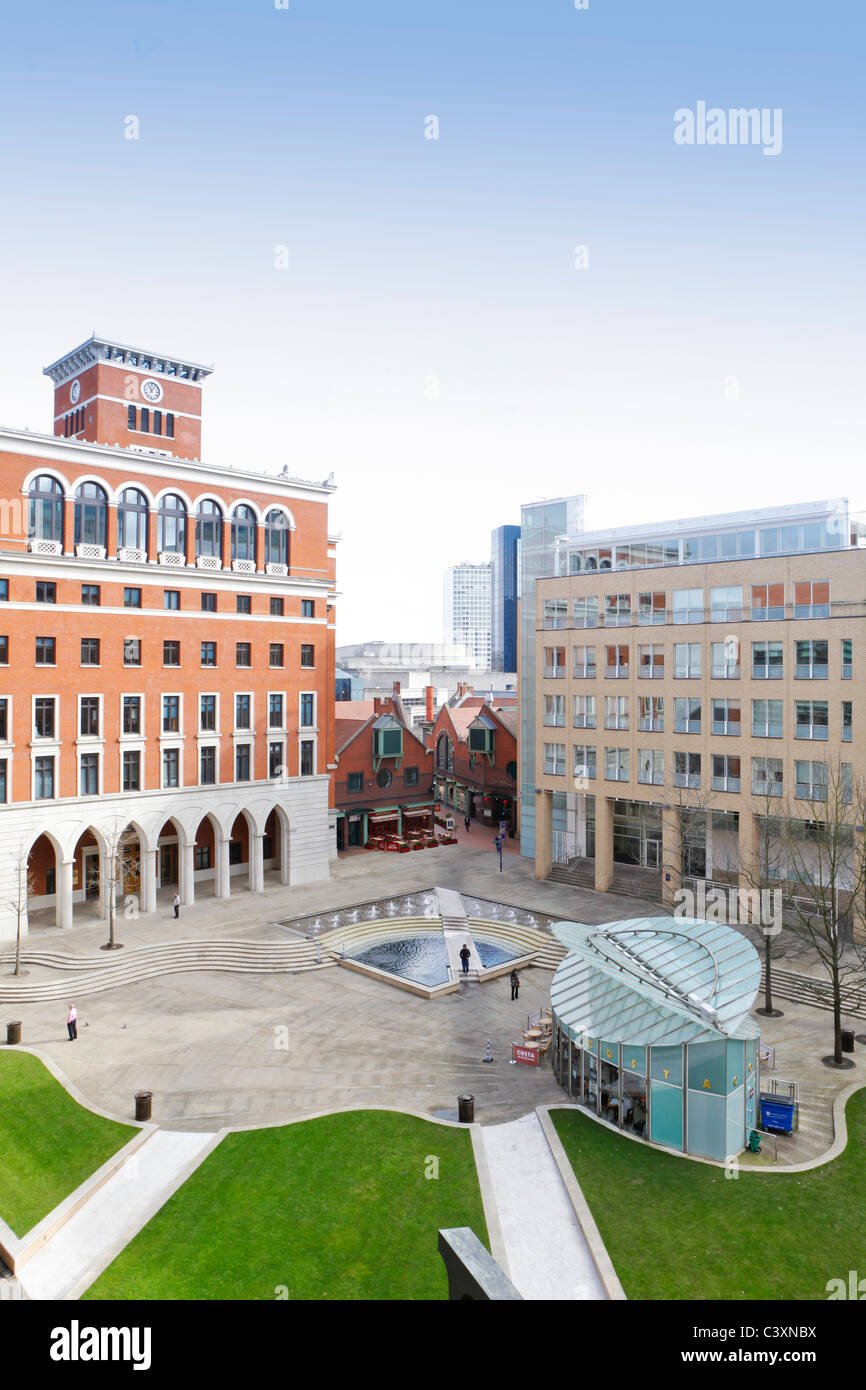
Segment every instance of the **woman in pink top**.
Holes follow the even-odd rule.
[[[68,1036],[70,1041],[77,1039],[77,1010],[74,1004],[70,1004],[67,1019]]]

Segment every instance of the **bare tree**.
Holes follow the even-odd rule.
[[[21,956],[23,932],[23,923],[27,916],[28,900],[35,893],[36,885],[35,875],[29,868],[29,849],[19,840],[14,860],[15,885],[12,897],[7,900],[8,905],[16,916],[16,939],[15,962],[13,974],[17,976],[28,973],[21,970]]]
[[[669,875],[674,891],[679,888],[683,878],[705,879],[710,876],[706,862],[706,813],[714,808],[715,798],[712,792],[694,788],[675,787],[671,790],[665,789],[665,801],[662,812],[663,831],[668,842],[676,847],[674,853],[662,856],[662,873]],[[701,873],[695,871],[702,867]]]
[[[862,781],[853,779],[851,764],[825,764],[827,781],[811,782],[796,801],[796,814],[788,814],[784,823],[784,847],[788,877],[798,888],[788,901],[791,925],[809,940],[830,979],[833,1004],[834,1038],[833,1063],[843,1065],[841,1030],[843,989],[862,969],[862,950],[845,950],[845,919],[862,911],[866,892],[866,850],[862,828],[866,814],[866,790]]]
[[[756,896],[759,905],[756,922],[754,911],[750,903],[750,913],[753,923],[761,932],[763,939],[764,977],[764,1006],[755,1011],[764,1016],[781,1017],[784,1012],[774,1007],[772,992],[772,967],[774,956],[773,946],[783,928],[782,916],[763,912],[768,892],[780,891],[786,861],[783,828],[779,816],[779,796],[773,793],[768,781],[765,790],[756,797],[762,807],[754,816],[754,843],[752,856],[745,862],[739,863],[739,873],[752,897]]]
[[[141,868],[140,847],[137,840],[127,835],[127,822],[117,817],[110,830],[105,833],[105,849],[101,851],[101,886],[104,893],[109,924],[109,940],[101,949],[107,950],[122,949],[124,943],[117,943],[115,935],[116,911],[116,900],[118,888],[123,891],[129,877],[140,878]],[[138,848],[136,854],[131,853],[133,842]]]

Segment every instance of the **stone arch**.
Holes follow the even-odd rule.
[[[196,826],[192,840],[192,866],[193,882],[197,888],[210,883],[214,897],[229,896],[228,881],[228,847],[224,828],[215,814],[209,810],[201,816]],[[208,896],[205,888],[203,895]]]
[[[268,835],[268,826],[273,818],[277,833],[274,838],[274,853],[272,857],[277,861],[274,867],[278,868],[281,885],[288,886],[291,882],[291,869],[292,827],[290,819],[283,806],[278,802],[274,802],[268,809],[265,824],[265,834]]]

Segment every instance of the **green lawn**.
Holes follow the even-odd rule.
[[[19,1237],[25,1234],[136,1134],[138,1129],[98,1116],[75,1102],[37,1057],[29,1054],[0,1048],[0,1215]]]
[[[283,1127],[231,1133],[97,1280],[84,1297],[91,1299],[183,1299],[414,1300],[447,1298],[447,1279],[436,1241],[439,1227],[470,1226],[486,1245],[487,1233],[469,1133],[391,1112],[361,1111],[323,1117]],[[438,1158],[438,1178],[425,1178],[430,1156]]]
[[[847,1103],[848,1146],[839,1159],[804,1173],[768,1176],[741,1171],[738,1179],[726,1179],[724,1170],[669,1155],[613,1134],[576,1110],[556,1110],[550,1113],[628,1298],[640,1300],[827,1299],[826,1284],[832,1277],[847,1280],[849,1270],[866,1271],[866,1090],[859,1091]]]

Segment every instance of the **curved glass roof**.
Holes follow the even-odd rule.
[[[651,917],[631,919],[595,926],[578,923],[554,923],[552,930],[570,953],[557,970],[551,988],[551,1003],[559,1019],[575,1035],[600,1036],[640,1045],[656,1045],[759,1036],[758,1023],[747,1015],[760,985],[761,964],[757,953],[745,937],[731,927],[702,919]]]

